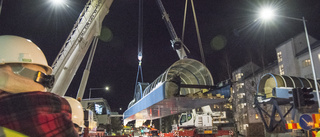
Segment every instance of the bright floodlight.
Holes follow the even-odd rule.
[[[259,15],[261,19],[265,20],[269,20],[273,18],[274,16],[274,11],[270,8],[264,8],[260,11],[260,15]]]
[[[107,90],[108,92],[109,88],[108,86],[104,88],[106,89],[104,90]]]
[[[51,0],[52,3],[56,5],[60,5],[64,3],[64,0]]]

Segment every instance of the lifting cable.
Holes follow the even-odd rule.
[[[138,33],[138,60],[139,62],[137,74],[135,86],[135,91],[136,89],[136,85],[137,87],[139,76],[139,72],[141,76],[141,82],[143,82],[142,65],[143,49],[143,0],[139,0],[139,16]]]
[[[203,49],[200,35],[199,30],[197,19],[195,10],[193,0],[189,0],[191,1],[192,9],[193,12],[195,25],[196,29],[198,42],[200,50],[201,57],[202,61],[202,62],[206,67],[206,65]],[[186,16],[187,10],[188,0],[186,0],[185,4],[184,19],[183,23],[182,36],[182,42],[184,42],[185,25],[186,20]]]
[[[3,0],[1,0],[0,3],[0,16],[1,14],[2,7],[3,1]]]
[[[182,39],[181,37],[182,42],[184,42],[184,38],[185,26],[186,18],[186,14],[187,10],[188,0],[186,0],[185,4],[184,17],[183,23],[182,34]]]

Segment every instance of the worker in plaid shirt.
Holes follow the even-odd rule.
[[[53,83],[53,76],[50,75],[52,70],[48,65],[45,57],[41,50],[33,43],[29,40],[16,36],[4,35],[0,37],[0,127],[4,127],[7,129],[11,129],[31,137],[76,137],[78,134],[71,119],[71,109],[66,99],[52,93],[46,92],[46,88],[52,87]]]

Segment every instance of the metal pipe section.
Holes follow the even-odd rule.
[[[266,98],[277,97],[274,91],[274,88],[284,87],[287,88],[310,87],[316,90],[315,88],[316,86],[312,79],[297,77],[292,76],[280,75],[268,73],[264,75],[263,75],[260,80],[257,87],[257,91],[256,95],[263,97],[264,99]],[[318,84],[317,86],[320,84],[318,83],[316,84]]]

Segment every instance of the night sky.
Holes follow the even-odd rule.
[[[307,21],[308,33],[314,37],[320,40],[320,0],[314,0],[303,1],[293,0],[269,1],[255,0],[195,0],[194,3],[207,66],[212,73],[215,83],[229,78],[225,63],[226,58],[231,62],[231,71],[251,60],[261,66],[266,65],[276,59],[275,47],[287,40],[304,31],[302,22],[280,18],[268,23],[256,22],[258,9],[263,5],[272,5],[277,8],[277,13],[286,16],[298,18],[305,17]],[[138,20],[139,0],[114,0],[109,12],[102,25],[109,28],[113,34],[111,41],[107,42],[99,41],[92,66],[91,71],[84,98],[89,98],[89,88],[102,88],[109,85],[111,90],[107,93],[103,90],[93,90],[91,97],[103,97],[107,99],[111,107],[115,112],[121,106],[124,110],[133,98],[135,82],[138,65],[137,53],[138,43]],[[83,0],[69,0],[65,6],[53,8],[47,0],[3,0],[2,9],[0,16],[0,35],[17,35],[30,39],[42,49],[50,66],[58,54],[79,15],[87,1]],[[144,82],[151,82],[179,59],[175,51],[171,48],[170,37],[157,4],[155,0],[144,0],[143,45],[143,58],[142,65]],[[188,57],[201,61],[195,26],[190,1],[188,8],[184,43],[191,52]],[[181,37],[185,2],[184,0],[162,0],[179,37]],[[83,71],[87,61],[87,57],[85,57],[68,90],[66,95],[76,97]],[[213,38],[220,38],[220,42],[215,41],[211,42]]]

